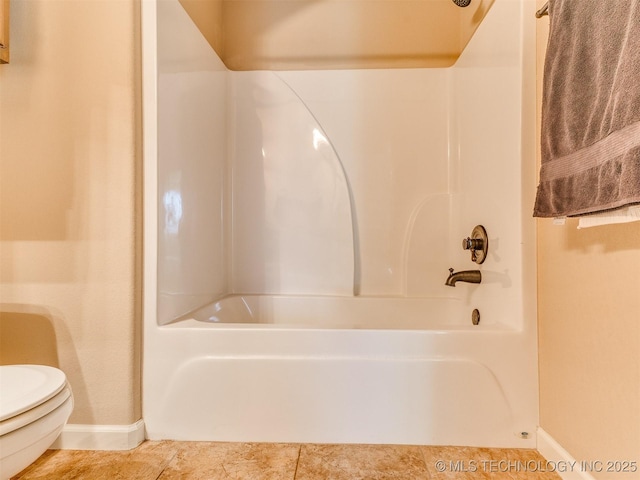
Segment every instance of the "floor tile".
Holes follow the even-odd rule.
[[[160,474],[178,452],[175,442],[153,442],[149,441],[130,451],[47,450],[36,462],[13,478],[21,480],[117,480],[123,479],[148,480],[156,480]]]
[[[295,480],[378,480],[395,479],[428,480],[428,476],[423,457],[419,447],[407,446],[363,445],[302,445]]]
[[[158,480],[180,479],[185,480],[294,480],[296,465],[300,448],[298,445],[282,444],[218,443],[214,442],[181,442],[181,447],[172,462],[167,466]]]
[[[134,450],[125,452],[97,451],[50,450],[13,480],[118,480],[122,479],[141,480],[219,480],[223,479],[262,480],[383,480],[389,479],[416,480],[482,480],[486,479],[509,480],[559,480],[559,476],[550,470],[554,468],[536,450],[463,447],[377,445],[259,444],[243,443],[147,441]]]

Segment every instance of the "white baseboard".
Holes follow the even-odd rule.
[[[547,460],[557,466],[556,471],[563,480],[596,480],[588,471],[585,471],[587,467],[573,457],[556,441],[545,431],[538,426],[537,433],[537,451]]]
[[[90,450],[130,450],[141,444],[145,438],[145,429],[143,420],[140,420],[135,423],[130,425],[96,425],[66,424],[60,435],[50,448],[55,449]]]

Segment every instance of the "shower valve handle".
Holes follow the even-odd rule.
[[[483,247],[484,241],[480,238],[474,238],[468,237],[464,239],[462,245],[464,250],[471,250],[472,252],[479,249],[481,250]]]
[[[471,254],[471,260],[476,263],[477,257],[476,250],[482,250],[483,246],[483,242],[482,239],[475,239],[468,237],[465,239],[463,239],[462,245],[464,250],[470,250]]]
[[[463,249],[471,251],[471,260],[476,263],[480,264],[483,263],[486,257],[488,248],[488,237],[486,231],[483,226],[479,225],[473,229],[471,236],[463,239],[462,244]]]

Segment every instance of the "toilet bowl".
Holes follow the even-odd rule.
[[[40,365],[0,365],[0,480],[5,480],[18,473],[32,463],[53,444],[69,417],[73,408],[73,396],[64,373],[56,368]]]

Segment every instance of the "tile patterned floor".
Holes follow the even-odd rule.
[[[56,479],[75,480],[293,480],[473,480],[479,479],[518,480],[559,480],[559,476],[551,471],[543,457],[535,450],[521,449],[379,445],[262,444],[256,443],[239,443],[147,441],[134,450],[125,452],[97,451],[49,450],[32,465],[16,476],[12,480],[52,480]]]

